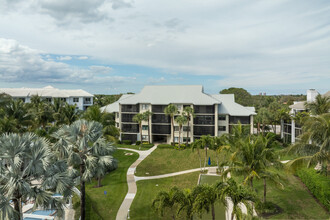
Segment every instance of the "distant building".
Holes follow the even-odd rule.
[[[253,117],[256,113],[254,107],[245,107],[236,103],[233,94],[220,94],[212,95],[204,93],[202,86],[173,86],[145,86],[140,93],[123,95],[118,101],[109,105],[102,107],[101,111],[112,113],[116,113],[116,126],[121,130],[121,140],[130,140],[134,142],[140,139],[139,134],[139,126],[131,119],[138,113],[142,113],[148,110],[153,113],[149,125],[147,121],[142,123],[142,141],[148,140],[148,127],[151,128],[151,142],[166,142],[164,143],[178,142],[179,131],[178,124],[174,123],[174,130],[171,130],[171,121],[169,116],[165,115],[164,110],[169,104],[173,104],[177,106],[179,112],[181,113],[186,106],[193,107],[196,117],[190,121],[190,126],[184,125],[181,137],[181,141],[185,142],[187,137],[187,131],[189,131],[188,141],[191,142],[203,135],[220,136],[221,134],[230,132],[233,126],[240,122],[249,127],[249,131],[253,132]],[[171,139],[174,132],[174,140]]]
[[[31,103],[31,97],[35,95],[39,96],[43,99],[53,103],[54,98],[59,98],[64,101],[71,105],[76,105],[76,108],[82,110],[86,110],[89,106],[93,105],[93,95],[85,91],[80,89],[76,90],[68,90],[58,89],[51,86],[47,86],[42,88],[0,88],[0,93],[5,93],[9,95],[15,99],[20,99],[26,103]]]
[[[281,136],[284,140],[285,142],[290,143],[294,143],[299,140],[299,136],[302,134],[302,130],[301,125],[297,124],[294,119],[289,121],[283,121],[282,120],[281,125],[283,129],[281,129]],[[296,101],[291,105],[289,106],[291,110],[290,111],[290,116],[294,116],[300,112],[306,112],[310,111],[305,107],[306,103],[311,103],[315,101],[316,100],[316,96],[320,94],[314,89],[310,89],[306,91],[307,95],[307,101]],[[330,91],[327,92],[321,96],[329,97],[330,95]]]

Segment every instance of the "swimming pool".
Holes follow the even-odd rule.
[[[42,216],[53,216],[56,212],[56,210],[37,210],[33,212],[30,210],[25,213],[30,214]],[[26,217],[25,217],[23,220],[42,220],[43,218]]]

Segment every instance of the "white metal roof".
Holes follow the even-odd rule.
[[[256,115],[254,107],[245,107],[235,102],[234,95],[235,94],[216,94],[211,96],[215,97],[214,98],[218,99],[221,103],[218,108],[218,113],[221,114],[228,114],[232,116],[245,116]]]
[[[140,93],[131,96],[123,100],[119,101],[120,104],[131,104],[146,103],[150,103],[154,105],[167,105],[173,103],[184,104],[205,105],[209,105],[220,104],[220,101],[207,94],[203,93],[203,86],[199,85],[172,85],[162,86],[156,85],[158,86],[146,86],[142,89]]]
[[[304,110],[307,108],[305,107],[306,101],[296,101],[298,102],[294,102],[294,104],[289,106],[291,109],[300,110]]]
[[[0,88],[0,93],[5,93],[13,97],[29,97],[34,95],[38,95],[44,97],[59,97],[63,98],[74,97],[93,97],[93,95],[81,89],[75,90],[63,90],[55,88],[51,86],[45,86],[47,87],[39,88]]]
[[[104,106],[100,108],[101,112],[113,113],[114,112],[119,112],[119,101],[120,101],[127,98],[132,96],[133,95],[135,94],[123,94],[120,98],[120,99],[115,102],[108,105]]]

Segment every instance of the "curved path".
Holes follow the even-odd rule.
[[[157,148],[157,144],[155,146],[148,150],[146,150],[142,151],[128,148],[116,148],[122,150],[126,150],[135,152],[139,154],[139,158],[130,166],[127,172],[127,176],[128,192],[117,213],[116,220],[126,220],[128,215],[128,211],[135,196],[137,191],[137,188],[135,180],[134,175],[137,165],[143,161],[147,156]]]

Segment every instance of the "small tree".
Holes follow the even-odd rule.
[[[177,116],[175,120],[178,124],[179,126],[179,137],[178,144],[180,150],[181,139],[181,135],[183,124],[187,123],[187,117],[183,115],[179,115],[181,116]]]
[[[188,129],[187,130],[187,134],[186,145],[188,145],[189,134],[190,130],[190,123],[191,119],[195,117],[194,110],[192,107],[188,106],[186,106],[183,111],[183,113],[187,118],[187,125]]]
[[[140,136],[140,140],[142,143],[142,122],[144,121],[145,117],[142,113],[139,113],[135,115],[134,116],[132,120],[137,123],[138,123],[139,127]]]
[[[175,105],[171,104],[169,104],[164,110],[164,112],[165,114],[170,116],[171,120],[171,124],[172,138],[172,142],[174,143],[174,116],[179,113],[177,107]]]
[[[194,141],[192,145],[192,150],[193,152],[196,148],[198,154],[200,165],[201,173],[202,171],[202,161],[200,151],[201,147],[202,149],[203,144],[201,139],[198,139]]]

